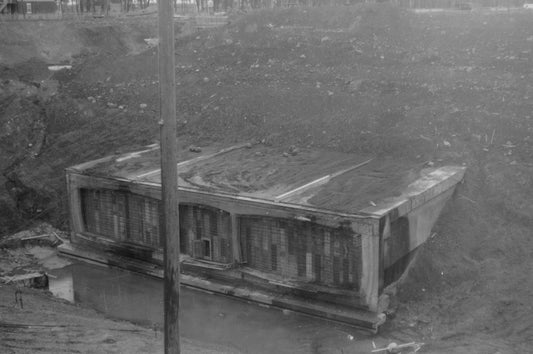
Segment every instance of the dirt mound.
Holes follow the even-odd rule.
[[[457,192],[453,202],[448,205],[434,229],[435,235],[419,252],[417,259],[400,288],[398,310],[400,321],[391,325],[395,328],[411,327],[424,337],[432,341],[431,348],[436,352],[459,353],[484,353],[494,351],[496,347],[502,352],[513,352],[528,351],[533,337],[533,318],[531,314],[531,280],[529,275],[533,267],[531,260],[532,253],[531,220],[525,220],[500,204],[491,204],[484,195],[490,196],[490,189],[476,184],[483,181],[483,172],[475,168],[470,169],[465,184]]]
[[[149,48],[143,39],[152,37],[156,26],[152,18],[133,21],[109,20],[78,22],[43,21],[35,22],[11,22],[0,37],[0,42],[5,49],[0,57],[0,67],[4,79],[0,84],[0,145],[3,151],[0,155],[0,170],[3,176],[1,181],[5,188],[0,189],[0,201],[9,208],[0,212],[4,232],[13,231],[13,226],[26,227],[27,223],[20,225],[20,218],[25,217],[30,224],[34,219],[47,218],[59,226],[66,227],[64,168],[83,160],[92,159],[120,148],[126,144],[126,148],[152,142],[158,127],[151,119],[138,123],[140,117],[131,120],[126,109],[118,109],[120,97],[128,86],[122,84],[96,92],[89,84],[93,83],[102,87],[104,80],[110,86],[118,81],[106,80],[112,71],[115,75],[123,68],[121,80],[131,77],[132,67],[137,71],[138,63],[135,67],[127,64],[129,59]],[[48,65],[54,63],[70,63],[74,69],[55,72],[48,71]],[[116,140],[112,137],[121,125],[132,125],[130,130],[122,135],[125,140]],[[154,72],[151,58],[145,62],[147,70]],[[93,104],[93,100],[103,102],[103,106]]]
[[[152,19],[138,19],[122,23],[120,19],[93,21],[25,21],[19,22],[11,21],[2,24],[2,34],[0,38],[0,47],[5,48],[0,55],[0,65],[13,66],[35,58],[51,64],[56,63],[72,62],[77,56],[92,53],[112,53],[124,55],[139,53],[147,48],[143,38],[150,38],[155,30],[156,21]]]

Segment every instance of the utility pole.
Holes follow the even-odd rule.
[[[161,176],[162,190],[164,250],[164,340],[165,354],[180,354],[179,318],[180,267],[179,260],[179,222],[177,166],[176,107],[175,61],[174,52],[174,0],[158,0],[159,33],[159,67],[160,101],[161,147]]]

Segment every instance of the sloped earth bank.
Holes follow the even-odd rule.
[[[208,146],[214,143],[260,142],[283,151],[306,148],[377,154],[427,165],[464,164],[469,168],[464,183],[460,186],[435,227],[435,235],[419,252],[415,263],[390,303],[397,316],[384,327],[384,334],[399,341],[426,341],[425,351],[437,353],[501,353],[528,352],[533,344],[533,268],[533,178],[532,138],[533,86],[533,16],[527,11],[496,12],[484,11],[413,14],[382,4],[366,6],[258,11],[235,19],[225,28],[179,36],[175,43],[180,145]],[[67,228],[63,169],[69,165],[151,143],[157,139],[158,101],[156,54],[142,39],[154,36],[156,18],[65,23],[36,23],[2,24],[2,80],[0,84],[0,159],[5,189],[0,192],[1,224],[4,233],[22,227],[33,219],[45,218],[61,228]],[[49,74],[44,63],[72,63],[72,70]],[[52,46],[40,47],[38,33],[50,34]],[[61,43],[60,54],[44,53]]]
[[[1,353],[48,353],[52,354],[65,353],[126,353],[130,354],[163,353],[163,342],[161,329],[144,328],[127,322],[116,321],[108,319],[94,311],[75,306],[65,301],[54,298],[48,293],[33,289],[22,289],[22,309],[20,303],[15,303],[14,296],[17,289],[12,286],[0,285],[0,309],[2,316],[0,323],[2,334],[0,345]],[[234,352],[224,347],[211,345],[183,338],[181,342],[182,353],[203,353],[208,354],[225,353],[229,354]]]

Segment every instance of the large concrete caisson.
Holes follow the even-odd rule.
[[[239,297],[252,301],[334,319],[376,330],[382,320],[379,303],[383,288],[397,280],[405,270],[415,250],[426,240],[445,203],[464,176],[464,167],[446,166],[434,168],[402,160],[323,151],[293,149],[287,152],[262,145],[242,145],[226,148],[206,149],[201,154],[185,150],[178,152],[179,193],[180,241],[183,284]],[[71,242],[61,246],[61,253],[162,277],[161,190],[158,146],[151,146],[140,152],[108,157],[69,168],[67,174],[72,233]]]

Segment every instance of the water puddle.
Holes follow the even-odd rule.
[[[193,290],[182,287],[180,300],[181,316],[180,329],[182,337],[207,343],[223,345],[245,353],[368,353],[372,347],[371,336],[365,332],[359,331],[353,328],[294,313],[261,307],[234,299]],[[63,268],[50,271],[49,289],[56,296],[106,314],[108,317],[124,320],[159,329],[163,328],[163,281],[124,271],[85,264],[73,264]]]

